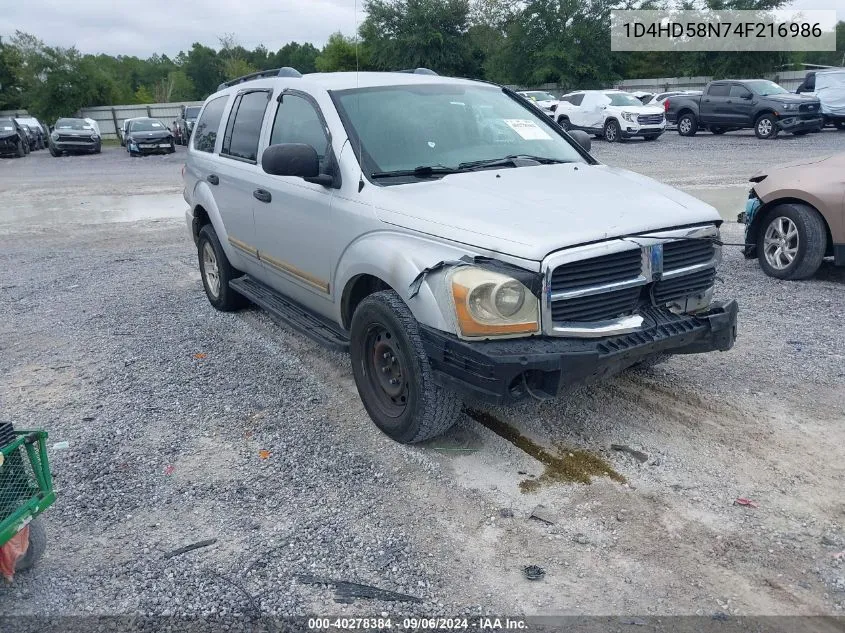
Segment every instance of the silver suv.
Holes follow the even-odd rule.
[[[205,103],[192,136],[184,176],[188,227],[197,245],[202,281],[210,303],[227,312],[253,301],[284,323],[334,348],[350,351],[355,384],[370,416],[380,429],[399,442],[419,442],[448,430],[459,414],[464,396],[494,403],[556,396],[572,386],[604,378],[655,356],[731,349],[736,335],[737,304],[711,302],[720,257],[719,214],[699,200],[637,174],[599,164],[589,153],[589,137],[579,132],[568,133],[511,90],[486,83],[441,77],[423,69],[404,73],[341,73],[304,75],[287,68],[251,75],[222,85]]]

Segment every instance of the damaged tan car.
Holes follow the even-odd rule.
[[[745,211],[737,219],[746,225],[745,258],[757,257],[764,272],[772,277],[791,280],[805,279],[815,274],[825,257],[833,257],[836,266],[845,266],[845,153],[787,164],[761,172],[750,179],[754,184],[750,192]]]

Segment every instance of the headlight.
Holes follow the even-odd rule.
[[[59,136],[57,132],[53,132],[51,135],[51,138],[55,141],[59,140]]]
[[[90,138],[92,139],[90,140],[97,141],[99,138],[99,136],[95,133],[96,134],[92,134]]]
[[[474,267],[459,267],[450,276],[450,281],[457,322],[462,335],[466,337],[481,337],[528,334],[535,333],[539,331],[539,301],[521,282],[506,275]]]
[[[783,107],[784,110],[795,110],[798,108],[797,104],[791,103],[785,103]]]
[[[622,117],[627,121],[632,122],[632,123],[636,121],[636,113],[632,112],[622,112]]]

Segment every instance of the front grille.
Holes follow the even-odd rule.
[[[569,263],[556,267],[551,277],[551,293],[565,292],[617,282],[634,279],[641,274],[642,266],[641,250],[636,248],[593,258]]]
[[[637,118],[638,123],[641,125],[658,125],[663,122],[664,118],[664,114],[651,114],[649,115],[639,115]]]
[[[682,240],[669,241],[663,244],[663,271],[669,271],[709,262],[713,259],[715,252],[715,246],[712,241],[705,239],[684,239]]]
[[[91,143],[93,142],[90,137],[83,136],[65,135],[60,134],[57,142],[63,143],[67,142],[84,143]]]
[[[820,103],[804,103],[799,106],[799,112],[809,112],[816,113],[820,111]]]
[[[552,320],[556,322],[586,322],[607,320],[630,314],[636,309],[641,291],[641,286],[581,297],[556,301],[552,303],[551,308]]]
[[[716,273],[715,268],[710,268],[673,278],[660,280],[653,285],[652,294],[655,304],[660,305],[667,303],[675,299],[704,292],[714,284]]]

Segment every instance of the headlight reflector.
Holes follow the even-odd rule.
[[[637,113],[624,111],[622,114],[623,119],[630,122],[635,122],[636,118],[636,114]]]
[[[539,302],[521,282],[506,275],[480,268],[466,266],[457,268],[450,274],[450,282],[457,321],[461,334],[466,337],[480,337],[529,334],[539,332]]]

